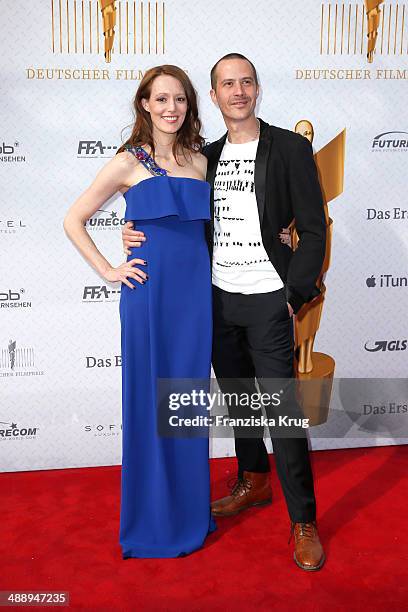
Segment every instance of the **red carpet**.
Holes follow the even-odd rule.
[[[318,526],[326,551],[327,561],[321,572],[307,573],[297,568],[292,559],[293,542],[288,546],[289,526],[286,509],[271,456],[274,500],[271,506],[251,510],[236,517],[218,520],[218,531],[209,537],[204,548],[185,558],[166,560],[122,560],[118,541],[120,467],[113,467],[0,474],[2,496],[0,589],[70,591],[70,609],[116,610],[219,611],[273,610],[332,611],[406,609],[408,601],[407,446],[313,452],[312,457],[318,503]],[[211,463],[214,496],[225,494],[225,482],[234,475],[235,459],[217,459]]]

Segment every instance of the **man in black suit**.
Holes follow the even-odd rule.
[[[273,379],[293,379],[294,360],[293,315],[320,293],[315,284],[321,270],[325,253],[326,226],[321,192],[311,145],[303,136],[268,124],[256,118],[255,109],[259,88],[256,69],[248,59],[239,54],[228,54],[219,60],[211,71],[211,98],[220,109],[228,130],[219,140],[208,145],[203,152],[208,159],[207,178],[212,187],[211,201],[212,219],[208,226],[207,238],[212,260],[214,333],[212,364],[223,393],[256,393],[255,378],[264,391]],[[276,435],[270,430],[278,474],[286,500],[295,541],[294,560],[304,570],[320,570],[325,558],[316,527],[316,503],[306,435]],[[238,464],[238,477],[229,495],[212,503],[213,516],[232,516],[253,506],[270,503],[269,462],[262,428],[253,428],[249,433],[235,427],[235,447]],[[299,239],[295,253],[282,242],[280,233],[294,218]],[[229,405],[230,416],[242,416],[246,411],[239,405]],[[125,247],[134,246],[131,229],[123,232]]]

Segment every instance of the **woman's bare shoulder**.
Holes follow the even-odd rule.
[[[193,151],[192,153],[191,151],[192,162],[195,168],[205,177],[207,169],[207,159],[201,152],[197,151]]]
[[[112,181],[121,186],[119,190],[121,191],[134,182],[133,178],[137,173],[137,169],[140,165],[139,160],[131,153],[127,151],[123,151],[114,155],[104,167],[104,172],[107,177],[110,176]]]
[[[138,159],[129,151],[125,150],[118,153],[112,158],[112,161],[119,165],[131,168],[136,166],[140,163]]]

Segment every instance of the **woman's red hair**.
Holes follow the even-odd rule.
[[[150,69],[146,72],[138,87],[133,103],[136,119],[130,136],[122,146],[118,149],[117,153],[125,150],[129,147],[149,145],[151,151],[150,155],[154,158],[155,151],[153,137],[152,124],[150,113],[143,108],[142,99],[150,99],[153,80],[161,75],[168,75],[177,79],[183,87],[187,100],[187,111],[183,124],[177,133],[172,150],[175,160],[186,149],[192,151],[200,151],[204,144],[204,138],[200,135],[201,127],[201,122],[198,116],[197,94],[187,74],[179,67],[172,65],[161,65]]]

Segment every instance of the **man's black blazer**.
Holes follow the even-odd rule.
[[[255,163],[255,189],[263,243],[269,258],[285,285],[287,299],[296,314],[302,305],[319,295],[320,291],[315,283],[321,271],[325,255],[326,233],[326,224],[321,190],[311,144],[306,138],[294,132],[269,125],[260,119],[260,134]],[[214,182],[218,162],[227,136],[227,132],[218,140],[206,146],[203,151],[208,160],[207,179],[211,186],[211,222],[206,225],[206,236],[212,259],[214,223]],[[278,234],[282,228],[287,227],[294,218],[299,240],[298,247],[294,252],[286,245],[281,243]]]

